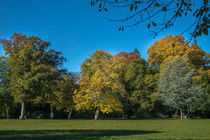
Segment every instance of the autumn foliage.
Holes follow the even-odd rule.
[[[193,98],[193,104],[189,104],[190,102],[180,101],[181,103],[188,103],[188,106],[182,105],[181,112],[201,112],[206,116],[210,111],[210,83],[209,54],[203,51],[196,41],[191,44],[185,40],[183,36],[171,35],[165,37],[154,43],[148,50],[148,60],[143,59],[137,48],[132,52],[120,52],[114,56],[110,53],[103,50],[98,50],[91,54],[82,62],[80,73],[75,75],[62,68],[63,63],[66,59],[62,57],[62,53],[54,50],[50,49],[50,42],[44,41],[37,37],[27,37],[26,35],[15,33],[9,40],[3,39],[1,41],[6,54],[0,57],[0,108],[4,109],[8,117],[10,113],[9,109],[17,110],[21,110],[20,119],[24,119],[28,114],[33,113],[31,107],[41,108],[51,116],[55,111],[64,112],[68,112],[68,120],[73,112],[78,116],[83,112],[88,113],[95,112],[95,120],[101,116],[109,114],[124,118],[128,117],[135,118],[156,116],[164,112],[166,113],[173,114],[178,110],[175,109],[169,110],[170,105],[163,102],[172,103],[174,98],[170,98],[170,102],[165,98],[160,98],[160,94],[166,96],[173,92],[173,96],[179,97],[174,91],[179,89],[173,88],[177,79],[189,79],[187,80],[179,80],[189,87],[193,87],[185,81],[189,81],[198,89],[200,94],[186,93],[186,88],[190,93],[191,89],[179,85],[180,93],[191,97],[183,99],[187,99]],[[182,78],[182,74],[184,68],[190,71],[188,75],[187,71]],[[169,69],[174,65],[179,66],[179,69],[173,68],[173,70]],[[15,108],[16,106],[22,109]]]

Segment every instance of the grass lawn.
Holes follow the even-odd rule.
[[[25,139],[30,140],[41,140],[39,139],[47,140],[45,139],[60,140],[74,139],[78,140],[81,139],[90,140],[94,139],[98,140],[99,139],[135,139],[139,140],[140,139],[210,139],[210,119],[183,120],[167,120],[155,119],[153,120],[96,120],[98,121],[90,120],[35,120],[0,120],[0,140],[21,140]]]

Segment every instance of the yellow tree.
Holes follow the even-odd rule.
[[[114,65],[113,61],[115,61],[112,55],[108,53],[101,50],[102,51],[97,51],[91,55],[90,54],[90,58],[86,59],[84,63],[83,61],[82,67],[82,71],[81,74],[79,78],[79,89],[75,91],[74,101],[76,104],[75,109],[77,110],[84,109],[88,109],[86,110],[92,109],[96,110],[95,116],[95,120],[98,119],[99,114],[100,110],[103,113],[109,113],[115,111],[121,111],[122,107],[121,108],[121,103],[119,99],[119,92],[123,92],[122,90],[124,89],[120,82],[119,77],[119,75],[117,69]]]

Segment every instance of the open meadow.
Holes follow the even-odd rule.
[[[25,139],[30,140],[38,140],[42,139],[44,140],[49,139],[54,140],[58,140],[77,139],[75,140],[84,139],[97,139],[95,140],[104,139],[152,139],[210,139],[210,119],[181,120],[170,120],[152,119],[150,120],[96,120],[98,121],[90,120],[29,120],[0,120],[0,140],[21,140]]]

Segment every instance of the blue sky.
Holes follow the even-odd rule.
[[[106,20],[103,14],[99,13],[97,9],[90,6],[90,0],[18,0],[1,0],[0,9],[0,16],[1,20],[0,25],[0,38],[9,38],[14,32],[23,33],[29,36],[37,36],[46,41],[51,41],[53,49],[63,52],[64,57],[66,57],[67,61],[64,66],[66,68],[70,71],[76,72],[80,71],[80,65],[89,55],[97,50],[103,49],[115,55],[116,54],[123,51],[130,52],[137,48],[138,48],[143,58],[147,59],[147,49],[157,40],[165,36],[170,34],[172,35],[181,33],[192,20],[190,17],[185,20],[178,20],[174,27],[160,33],[159,36],[154,39],[151,32],[146,27],[146,23],[142,24],[137,27],[129,28],[122,32],[118,32],[119,23],[114,23]],[[210,36],[197,37],[198,43],[205,52],[210,52],[209,42]],[[184,38],[189,38],[189,34],[184,34]],[[3,55],[3,50],[0,46],[0,54]],[[119,10],[116,14],[122,14]]]

